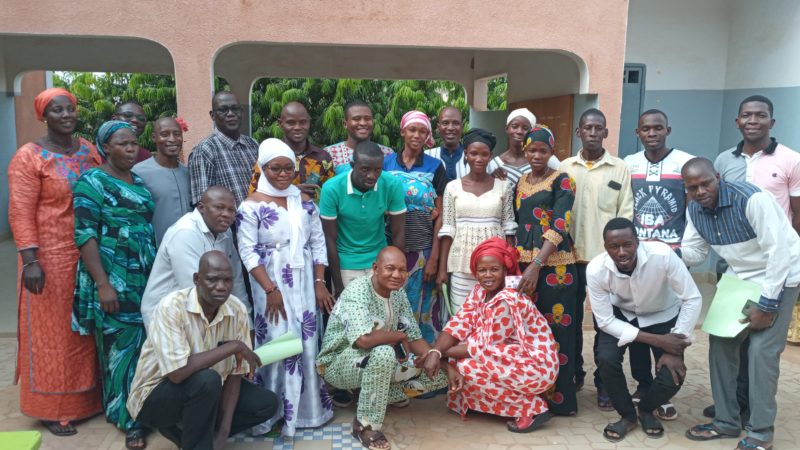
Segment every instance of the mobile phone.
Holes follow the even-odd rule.
[[[752,310],[758,309],[758,303],[752,300],[748,300],[743,308],[741,312],[748,318]],[[773,314],[772,319],[768,327],[772,327],[778,314]]]

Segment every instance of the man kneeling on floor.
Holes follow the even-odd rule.
[[[130,414],[144,425],[155,429],[182,449],[222,449],[230,435],[243,431],[272,417],[277,407],[277,395],[242,378],[262,364],[250,348],[250,329],[244,305],[231,294],[233,283],[233,272],[228,256],[219,251],[209,251],[200,258],[198,273],[193,274],[195,287],[175,291],[160,301],[153,314],[153,319],[138,363],[127,405]]]
[[[426,355],[431,348],[422,336],[403,287],[408,275],[405,254],[396,247],[386,247],[378,255],[372,267],[373,274],[356,279],[345,288],[332,311],[324,337],[322,349],[317,359],[317,369],[326,382],[338,389],[360,389],[356,418],[353,422],[353,434],[366,448],[386,450],[392,447],[381,430],[388,404],[404,405],[410,398],[448,386],[449,378],[452,391],[458,391],[463,380],[456,370],[448,364],[442,364],[443,370],[430,379],[406,360],[408,351],[418,356]]]
[[[596,362],[614,408],[621,415],[621,420],[608,425],[603,432],[605,438],[613,442],[621,441],[629,431],[636,427],[637,418],[648,438],[661,438],[665,431],[653,411],[675,395],[682,385],[686,375],[683,353],[685,348],[690,345],[692,332],[701,310],[702,297],[689,272],[679,256],[666,244],[657,241],[639,242],[633,223],[626,218],[614,218],[607,223],[603,231],[605,252],[594,258],[587,267],[587,286],[593,314],[599,329]],[[656,378],[641,398],[637,414],[622,367],[626,347],[633,342],[646,344],[656,359]]]

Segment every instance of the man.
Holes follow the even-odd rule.
[[[212,102],[212,109],[209,113],[215,125],[214,132],[195,146],[189,157],[189,167],[191,178],[192,204],[196,204],[202,195],[210,186],[219,185],[226,187],[234,194],[236,208],[247,196],[253,167],[257,161],[258,151],[258,143],[250,137],[240,133],[241,122],[243,110],[234,94],[222,91],[214,95]]]
[[[160,245],[165,232],[171,226],[184,214],[191,210],[190,202],[191,198],[189,174],[188,168],[179,161],[183,140],[183,132],[178,122],[173,117],[164,117],[155,121],[153,125],[152,139],[156,146],[156,155],[134,166],[133,171],[143,179],[145,185],[152,195],[155,205],[152,222],[157,244]]]
[[[576,383],[579,389],[583,386],[585,376],[582,354],[583,343],[582,328],[584,309],[586,279],[585,275],[588,262],[603,252],[601,228],[611,219],[616,217],[633,218],[633,202],[629,169],[623,160],[609,154],[603,147],[603,141],[608,135],[605,116],[600,110],[592,108],[585,111],[580,117],[576,134],[582,142],[582,148],[576,156],[565,159],[559,167],[560,171],[566,172],[575,180],[576,192],[572,213],[572,235],[574,240],[577,262],[579,298],[576,310],[577,338]],[[598,404],[602,410],[612,410],[610,400],[603,390],[599,374],[595,372],[595,384],[598,388]]]
[[[468,173],[470,169],[464,160],[464,149],[461,144],[461,140],[463,135],[463,128],[462,115],[458,108],[451,106],[446,106],[439,111],[437,123],[437,132],[442,140],[442,146],[424,151],[427,154],[442,161],[446,171],[447,182],[460,178]]]
[[[144,133],[147,122],[147,117],[144,112],[142,107],[136,100],[129,100],[117,104],[111,119],[125,121],[134,127],[137,139]],[[151,152],[147,149],[139,145],[137,151],[136,164],[152,157]]]
[[[187,213],[168,229],[160,246],[141,303],[141,312],[145,326],[149,329],[152,325],[155,312],[160,302],[174,291],[191,287],[194,281],[194,271],[201,257],[209,251],[216,250],[226,255],[232,264],[233,294],[245,309],[249,309],[240,261],[229,229],[235,219],[236,212],[234,196],[225,188],[220,186],[212,186],[203,194],[194,211]]]
[[[322,188],[320,204],[320,214],[327,247],[329,268],[336,295],[340,294],[349,283],[358,277],[370,274],[372,263],[380,250],[387,245],[385,233],[385,214],[389,214],[389,226],[393,245],[405,250],[405,217],[406,209],[403,186],[395,177],[382,171],[384,155],[378,145],[367,140],[356,145],[351,172],[338,175],[326,183]]]
[[[667,116],[663,111],[652,109],[642,113],[635,132],[645,149],[623,159],[630,169],[633,195],[634,213],[634,222],[639,240],[645,241],[662,241],[678,251],[685,226],[685,207],[686,201],[685,190],[680,173],[683,164],[694,156],[680,150],[667,147],[666,141],[671,131]],[[636,403],[652,383],[650,353],[646,346],[635,343],[630,346],[630,360],[632,376],[640,383],[633,396]],[[678,413],[672,402],[660,406],[655,414],[662,420],[677,420]]]
[[[354,150],[360,142],[368,141],[371,137],[374,126],[372,109],[368,104],[360,100],[355,100],[345,105],[344,112],[345,116],[344,125],[347,131],[348,137],[345,141],[325,147],[324,150],[330,154],[333,162],[335,173],[340,174],[351,170],[351,166]],[[393,153],[393,149],[377,144],[385,156]]]
[[[749,417],[744,427],[748,436],[736,448],[771,448],[777,411],[776,398],[780,357],[784,348],[793,308],[800,289],[800,239],[781,208],[772,195],[747,182],[723,181],[708,159],[694,158],[685,164],[682,173],[690,201],[687,212],[687,224],[682,245],[682,258],[689,266],[704,262],[710,248],[725,259],[736,277],[761,285],[762,291],[756,307],[749,309],[747,330],[734,338],[709,336],[709,359],[712,393],[715,405],[715,416],[712,423],[696,426],[686,432],[688,438],[701,441],[723,437],[738,438],[742,425],[741,409],[737,399],[737,376],[740,364],[740,348],[749,336]]]
[[[458,378],[449,364],[443,363],[442,368],[447,370],[448,376],[442,371],[430,378],[412,365],[400,362],[406,357],[401,354],[409,351],[419,357],[431,351],[430,345],[423,339],[403,288],[408,275],[404,253],[396,247],[386,247],[380,252],[372,265],[374,275],[359,277],[345,289],[334,307],[324,336],[322,349],[317,359],[317,370],[326,382],[340,389],[360,389],[357,411],[353,424],[353,434],[368,448],[388,448],[388,439],[380,431],[388,404],[408,401],[408,397],[415,397],[447,386],[449,377]]]
[[[587,284],[593,314],[598,327],[596,359],[599,371],[614,408],[621,415],[621,420],[608,425],[603,432],[605,437],[613,442],[621,440],[640,420],[644,432],[650,437],[661,437],[665,431],[653,411],[676,394],[682,385],[686,374],[683,354],[702,308],[702,297],[689,272],[677,254],[666,244],[659,242],[639,242],[634,224],[628,218],[615,218],[608,222],[603,230],[604,247],[606,251],[593,259],[586,269]],[[627,386],[622,364],[626,347],[635,342],[646,346],[647,352],[652,351],[656,360],[656,379],[642,393],[637,412]]]
[[[250,346],[250,330],[246,312],[241,303],[231,295],[234,272],[226,254],[212,250],[200,258],[198,271],[193,277],[195,286],[173,292],[164,298],[157,308],[139,359],[127,404],[132,417],[145,426],[158,429],[161,434],[182,449],[224,449],[228,437],[269,419],[277,409],[277,395],[242,378],[244,374],[252,375],[261,362]]]
[[[327,152],[312,144],[309,139],[310,125],[311,119],[304,105],[298,102],[289,102],[282,109],[278,124],[283,133],[283,140],[295,153],[297,171],[292,183],[297,186],[304,193],[315,199],[319,198],[319,190],[324,183],[335,175],[331,158]],[[255,192],[261,173],[261,169],[256,162],[253,168],[253,174],[250,184],[250,193]]]

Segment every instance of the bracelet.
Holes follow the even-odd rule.
[[[22,267],[23,270],[29,266],[33,265],[34,264],[39,262],[38,258],[27,263],[24,263]]]
[[[540,267],[543,266],[543,263],[541,259],[537,257],[536,256],[533,260],[533,263]]]
[[[265,290],[266,295],[268,296],[274,292],[278,290],[278,286],[276,285],[274,285],[271,289],[267,290]]]
[[[443,358],[442,352],[439,350],[435,348],[431,348],[427,353],[429,354],[434,352],[438,354],[440,359]]]
[[[314,282],[317,282],[325,284],[325,280],[323,279],[315,279]]]

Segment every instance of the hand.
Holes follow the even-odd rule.
[[[415,366],[424,370],[429,379],[434,379],[438,375],[440,368],[441,364],[441,360],[438,353],[434,352],[429,352],[424,354],[420,357],[415,360]]]
[[[38,262],[33,262],[25,267],[22,272],[24,287],[30,292],[37,295],[42,293],[45,285],[45,275],[43,270]]]
[[[276,325],[279,321],[280,316],[287,321],[287,316],[285,310],[281,292],[277,289],[274,289],[271,293],[267,295],[267,305],[265,312],[268,318],[268,322],[274,322]]]
[[[431,221],[435,221],[439,216],[441,212],[440,212],[439,208],[434,208],[431,212]]]
[[[320,187],[315,184],[299,184],[297,186],[303,194],[305,194],[312,198],[316,198],[318,191],[319,193]]]
[[[530,295],[535,291],[537,287],[540,268],[536,263],[530,263],[523,273],[522,277],[516,291]]]
[[[505,171],[501,168],[496,168],[492,174],[493,177],[500,180],[505,180],[507,179],[507,175]]]
[[[437,276],[436,279],[436,285],[438,290],[441,291],[441,286],[444,285],[448,284],[449,280],[449,276],[447,272],[445,271],[440,271]]]
[[[97,285],[98,293],[98,297],[101,308],[105,313],[110,314],[117,313],[119,310],[118,296],[116,292],[110,284]]]
[[[262,363],[259,357],[242,341],[235,341],[237,346],[234,356],[236,361],[236,370],[241,369],[242,362],[243,360],[247,361],[249,368],[248,378],[252,378],[257,368],[262,366]]]
[[[317,303],[318,308],[322,311],[330,313],[336,300],[329,292],[324,284],[320,282],[314,281],[315,289],[315,296]]]
[[[776,313],[768,312],[763,311],[757,308],[752,308],[749,312],[749,316],[742,319],[740,319],[740,323],[749,323],[747,328],[752,331],[759,331],[770,327]]]
[[[424,272],[423,276],[424,282],[432,282],[436,281],[437,276],[438,272],[438,259],[430,258],[426,261],[424,268]]]
[[[684,380],[686,375],[686,367],[684,363],[683,357],[668,353],[664,353],[659,359],[656,365],[656,373],[658,373],[662,367],[667,367],[672,375],[673,381],[675,385],[680,386]]]
[[[447,364],[447,373],[449,389],[448,393],[456,393],[463,389],[464,379],[463,377],[455,366]]]
[[[687,337],[681,334],[670,333],[665,335],[661,335],[659,338],[659,343],[658,347],[670,354],[679,356],[683,356],[685,348],[692,344]]]

